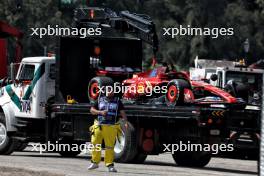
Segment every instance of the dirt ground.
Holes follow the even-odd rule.
[[[33,171],[22,169],[7,167],[0,167],[0,175],[3,176],[19,176],[17,175],[22,176],[62,176],[64,175],[54,174],[48,172],[42,171],[44,172],[37,171]]]

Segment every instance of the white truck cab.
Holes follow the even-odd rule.
[[[16,117],[23,118],[33,118],[37,119],[41,118],[45,118],[45,104],[49,98],[54,97],[55,93],[55,57],[28,57],[23,59],[22,58],[17,74],[13,83],[0,88],[0,112],[5,119],[5,124],[0,122],[0,131],[1,133],[1,126],[5,126],[6,129],[2,129],[8,131],[17,131],[14,125],[16,121]],[[1,138],[0,141],[1,144]]]
[[[224,88],[228,81],[232,80],[238,82],[242,83],[242,78],[247,78],[249,84],[256,84],[257,86],[258,81],[261,81],[264,70],[260,69],[247,68],[239,67],[218,67],[212,68],[214,67],[208,67],[210,68],[204,67],[206,68],[190,68],[190,76],[192,80],[196,80],[197,81],[202,80],[206,80],[211,84],[218,87],[223,88]],[[211,77],[213,74],[217,75],[217,79],[212,81]]]
[[[246,67],[239,62],[228,61],[224,60],[215,60],[201,59],[195,58],[195,67],[190,69],[190,76],[191,80],[201,81],[205,81],[219,88],[226,89],[227,84],[234,84],[232,83],[243,85],[247,85],[250,89],[251,93],[244,96],[250,97],[251,101],[248,101],[248,103],[252,103],[252,99],[259,104],[262,93],[262,86],[264,69],[258,69]],[[248,98],[243,97],[246,99]]]
[[[195,61],[195,66],[194,68],[190,68],[190,76],[192,80],[206,80],[217,87],[224,88],[228,81],[231,80],[238,82],[242,82],[242,78],[247,78],[249,84],[257,84],[257,83],[261,78],[262,80],[262,75],[264,71],[263,69],[258,69],[239,66],[240,62],[229,61],[225,60],[216,60],[202,59],[198,59],[198,57],[196,57],[194,63]],[[216,80],[212,80],[211,77],[213,75],[217,75]]]
[[[218,78],[217,80],[217,84],[215,84],[219,87],[224,88],[228,81],[233,80],[237,82],[242,83],[245,77],[248,82],[248,83],[253,85],[258,86],[258,82],[259,83],[260,83],[262,79],[262,75],[264,72],[264,70],[260,69],[246,68],[242,68],[244,67],[238,68],[220,67],[216,69],[216,74]],[[261,84],[259,85],[260,86],[261,86]]]

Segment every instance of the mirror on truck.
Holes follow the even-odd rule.
[[[16,80],[16,77],[20,64],[21,63],[11,63],[10,66],[9,73],[9,77],[12,83],[13,81],[13,84]]]
[[[19,67],[16,67],[20,65],[18,64],[11,63],[9,67],[8,68],[7,76],[1,79],[0,80],[0,87],[6,86],[6,85],[14,83],[15,81],[16,74],[18,69],[17,68]]]
[[[12,81],[13,83],[15,79],[15,75],[16,77],[15,72],[16,68],[15,70],[15,65],[16,64],[12,63],[10,65],[10,78]]]
[[[218,75],[216,74],[212,74],[210,77],[211,82],[212,81],[216,81],[218,79]]]

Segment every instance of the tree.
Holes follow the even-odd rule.
[[[264,29],[264,0],[212,0],[188,0],[184,1],[180,0],[163,0],[159,1],[141,0],[101,0],[100,4],[105,7],[109,7],[117,11],[128,10],[132,12],[148,14],[152,18],[156,25],[160,43],[160,49],[158,53],[158,62],[164,61],[176,64],[182,68],[188,68],[197,54],[201,58],[220,59],[224,58],[233,60],[243,57],[243,42],[247,37],[250,42],[250,53],[251,58],[250,63],[258,59],[263,59],[264,51],[264,37],[263,33]],[[52,37],[39,38],[30,36],[30,27],[45,27],[48,25],[71,26],[72,22],[72,15],[71,11],[60,11],[57,1],[49,0],[23,0],[22,10],[14,14],[15,5],[12,0],[0,1],[0,20],[4,20],[24,31],[25,35],[23,42],[24,48],[24,55],[27,56],[41,55],[43,52],[43,46],[47,46],[49,51],[55,51],[56,38]],[[179,27],[179,25],[203,28],[234,28],[234,36],[219,36],[213,39],[212,36],[202,36],[198,35],[186,36],[178,36],[174,39],[163,35],[162,27]],[[148,46],[144,44],[144,56],[146,65],[150,65],[152,56],[152,49]],[[78,1],[77,5],[83,5],[83,1]]]

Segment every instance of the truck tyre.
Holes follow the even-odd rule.
[[[203,167],[207,165],[210,162],[211,158],[211,154],[207,152],[191,152],[187,151],[189,152],[177,152],[173,154],[172,155],[174,160],[178,166],[196,167]]]
[[[169,82],[167,86],[167,92],[165,96],[165,100],[167,105],[170,106],[181,105],[185,103],[185,94],[191,94],[189,95],[193,100],[193,94],[192,92],[190,83],[186,80],[180,79],[174,79]]]
[[[0,155],[8,155],[12,153],[17,147],[18,143],[7,133],[5,117],[3,113],[0,113]]]
[[[80,151],[60,151],[59,153],[62,157],[69,158],[75,157],[81,153]]]
[[[18,142],[18,144],[15,150],[16,151],[23,151],[28,145],[28,143],[26,142]]]
[[[144,163],[145,159],[146,161],[147,155],[145,154],[139,153],[138,152],[134,158],[133,157],[132,163],[136,164],[140,164]]]
[[[112,79],[108,77],[95,77],[91,79],[88,85],[88,96],[89,100],[91,103],[95,103],[101,95],[101,91],[100,93],[98,87],[107,86],[113,86],[114,83]]]
[[[79,148],[78,149],[78,150],[71,151],[73,150],[70,150],[77,147],[75,145],[78,144],[79,147],[81,146],[79,145],[81,144],[75,143],[74,147],[72,144],[73,144],[73,141],[69,139],[62,139],[64,140],[60,141],[60,144],[69,144],[70,146],[69,150],[70,149],[69,151],[64,150],[66,151],[58,151],[59,154],[63,157],[69,158],[74,157],[75,157],[81,153],[81,149]]]
[[[132,124],[128,122],[126,123],[128,123],[127,127],[126,127],[124,122],[122,121],[120,122],[122,130],[122,134],[116,141],[115,148],[114,146],[115,157],[115,161],[117,162],[124,163],[128,163],[132,162],[135,157],[137,153],[137,150],[136,131]]]

